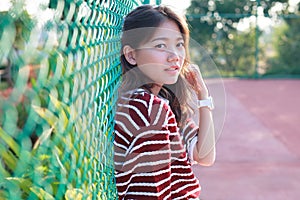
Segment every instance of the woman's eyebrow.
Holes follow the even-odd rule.
[[[167,37],[158,37],[153,39],[149,42],[155,42],[153,41],[161,40],[166,41],[171,39]],[[176,38],[176,41],[183,40],[183,38],[184,37],[180,36]]]

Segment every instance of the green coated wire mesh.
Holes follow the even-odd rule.
[[[119,85],[120,70],[119,53],[120,46],[119,39],[123,17],[142,1],[136,0],[41,0],[37,1],[25,0],[1,0],[0,17],[0,199],[116,199],[113,163],[113,150],[112,143],[113,137],[114,113],[116,102],[116,91]]]

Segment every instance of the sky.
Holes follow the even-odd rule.
[[[192,0],[161,0],[161,2],[162,4],[167,5],[171,7],[172,7],[179,12],[184,13],[186,8],[188,8],[190,4],[190,1]]]
[[[188,8],[190,4],[191,0],[161,0],[162,4],[168,5],[172,7],[176,10],[182,13],[184,13],[186,8]],[[292,5],[296,5],[299,1],[300,3],[300,0],[289,0],[289,3]]]

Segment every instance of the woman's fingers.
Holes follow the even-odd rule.
[[[192,65],[189,65],[187,75],[186,73],[186,78],[187,80],[198,95],[199,97],[206,96],[207,96],[208,92],[207,86],[206,85],[204,81],[200,70],[198,66],[194,64],[190,64]]]

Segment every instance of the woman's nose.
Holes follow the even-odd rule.
[[[169,50],[168,55],[168,61],[177,61],[181,58],[180,57],[179,53],[174,50]]]

